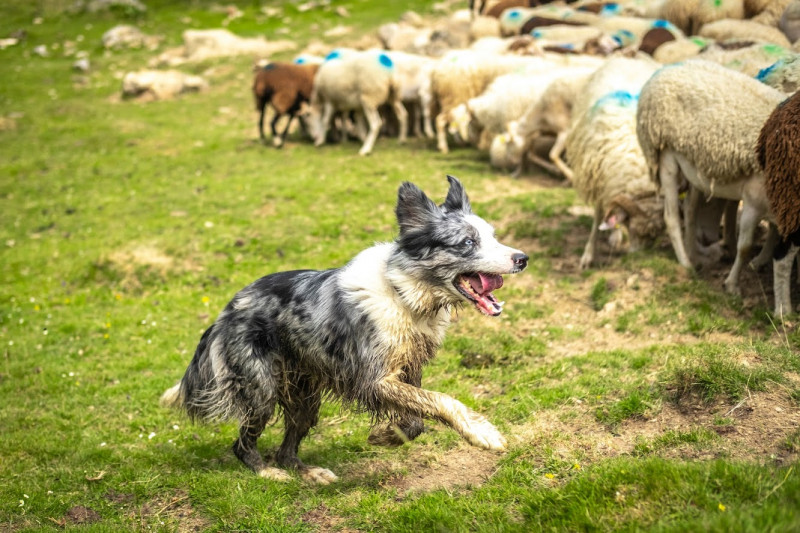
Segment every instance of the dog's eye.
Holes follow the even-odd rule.
[[[468,247],[472,247],[475,245],[475,241],[472,239],[470,238],[468,238],[463,241],[463,245]]]

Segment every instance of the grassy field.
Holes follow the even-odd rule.
[[[209,77],[210,90],[167,102],[142,103],[119,100],[120,73],[144,67],[155,51],[103,51],[99,37],[117,23],[132,23],[165,39],[159,51],[179,43],[183,28],[218,27],[228,15],[208,2],[149,2],[144,16],[124,10],[93,14],[69,12],[72,2],[12,0],[0,6],[0,39],[24,28],[25,40],[0,52],[0,405],[0,530],[211,531],[795,531],[800,529],[800,340],[795,323],[771,320],[771,273],[745,272],[741,299],[721,291],[728,263],[689,274],[676,263],[666,239],[654,249],[621,257],[604,252],[596,269],[580,273],[577,265],[591,222],[573,191],[543,173],[516,180],[490,170],[485,156],[467,148],[440,155],[430,141],[379,139],[372,157],[361,158],[355,142],[316,148],[296,134],[281,152],[259,144],[250,92],[252,58],[233,58],[183,68]],[[509,452],[500,455],[472,448],[443,425],[428,421],[425,433],[409,445],[389,450],[368,445],[369,419],[326,403],[321,422],[301,448],[301,458],[337,472],[341,481],[326,487],[265,481],[244,468],[229,450],[237,432],[234,423],[196,425],[157,404],[159,395],[180,378],[203,331],[235,292],[256,278],[278,270],[339,266],[364,247],[396,236],[393,208],[398,184],[411,179],[439,201],[446,194],[446,172],[462,178],[476,211],[496,225],[502,240],[531,253],[530,269],[507,279],[499,298],[508,302],[501,318],[489,319],[467,309],[459,314],[439,355],[425,372],[425,386],[454,396],[489,417],[509,439]],[[348,19],[323,8],[302,12],[289,2],[264,3],[282,10],[279,19],[265,15],[257,1],[239,4],[244,14],[228,27],[244,36],[274,32],[287,23],[300,46],[337,24],[351,25],[353,40],[411,8],[430,15],[429,2],[332,1],[332,7],[347,7]],[[69,41],[88,53],[93,67],[88,73],[73,72]],[[266,455],[280,442],[280,422],[260,439]],[[47,58],[32,52],[46,44]]]

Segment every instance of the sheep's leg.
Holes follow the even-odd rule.
[[[791,301],[791,282],[792,268],[796,255],[800,249],[796,244],[785,241],[781,241],[775,249],[775,257],[773,265],[773,285],[775,305],[774,310],[775,315],[782,318],[787,315],[793,313]]]
[[[770,260],[773,256],[774,249],[780,240],[776,225],[772,223],[769,223],[768,232],[763,246],[759,254],[751,261],[750,266],[755,269],[758,270],[764,267]]]
[[[581,271],[589,268],[593,262],[599,227],[603,220],[604,212],[601,206],[597,205],[595,209],[595,213],[589,237],[579,264]]]
[[[355,136],[363,143],[366,139],[368,134],[368,127],[364,113],[359,111],[355,113],[354,118],[355,129],[354,127]]]
[[[260,111],[260,115],[258,124],[259,134],[261,141],[265,143],[266,141],[263,124],[264,122],[266,111],[266,105],[262,105]]]
[[[563,154],[568,133],[566,130],[558,133],[556,140],[549,153],[549,158],[558,169],[569,182],[573,182],[573,173],[571,169],[561,158],[562,153]]]
[[[334,111],[333,105],[327,102],[323,104],[323,110],[318,129],[318,137],[315,139],[314,146],[322,146],[325,142],[332,117],[333,117]]]
[[[277,133],[277,124],[282,115],[276,112],[274,117],[270,124],[272,137],[272,144],[276,147],[281,147],[283,143],[287,130],[288,131],[293,115],[290,116],[285,129],[282,136]]]
[[[692,264],[686,253],[681,232],[679,201],[678,195],[679,185],[679,168],[677,160],[672,153],[667,150],[661,154],[659,168],[659,177],[664,198],[664,217],[667,231],[677,258],[680,264],[686,268],[692,269]]]
[[[379,112],[376,108],[366,107],[364,109],[364,113],[369,125],[369,131],[366,139],[358,155],[367,155],[371,152],[379,134],[382,123]]]
[[[686,196],[686,201],[684,213],[684,233],[683,242],[690,264],[695,265],[697,261],[697,217],[701,195],[699,190],[695,187],[690,185],[689,190]]]
[[[512,178],[518,178],[526,172],[528,167],[528,152],[533,142],[539,134],[538,130],[531,135],[523,137],[523,140],[520,152],[520,161],[517,167],[511,175]],[[513,137],[509,142],[513,142]]]
[[[391,103],[399,123],[399,133],[398,142],[402,143],[406,141],[408,130],[408,112],[400,99],[396,99]]]
[[[275,140],[273,140],[273,144],[278,147],[282,147],[284,144],[292,122],[295,117],[295,113],[292,112],[288,114],[288,119],[285,127],[280,137],[279,143],[275,145]]]
[[[440,152],[446,154],[450,151],[447,142],[447,125],[448,117],[446,112],[442,112],[437,115],[435,120],[437,131],[437,147]]]
[[[557,176],[562,174],[562,170],[556,166],[551,163],[550,161],[546,160],[534,153],[527,155],[530,159],[534,163],[543,168],[549,172]],[[522,159],[524,160],[526,156],[524,152]]]
[[[739,204],[739,200],[728,200],[724,209],[723,218],[724,229],[723,240],[724,247],[729,257],[734,255],[736,239],[736,229]]]
[[[729,274],[724,282],[725,289],[729,294],[740,295],[740,288],[738,282],[741,270],[747,259],[750,254],[753,242],[754,233],[757,226],[762,217],[763,213],[750,204],[746,202],[743,207],[739,226],[739,230],[737,244],[737,251],[734,263]]]
[[[430,107],[430,103],[426,100],[422,100],[420,104],[423,120],[423,131],[426,137],[427,138],[431,139],[435,137],[431,116]]]

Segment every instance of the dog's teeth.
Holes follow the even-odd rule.
[[[505,302],[503,301],[499,301],[501,302],[497,302],[497,304],[500,308],[501,307],[505,305]]]

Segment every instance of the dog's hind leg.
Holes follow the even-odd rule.
[[[368,438],[368,442],[373,445],[382,446],[399,446],[414,439],[424,431],[423,418],[402,412],[397,419],[391,420],[386,424],[374,427]],[[400,381],[418,388],[421,387],[421,381],[422,373],[421,368],[413,370],[409,368],[404,369],[404,374]]]
[[[297,470],[303,479],[310,482],[325,485],[337,480],[337,476],[329,470],[319,467],[305,465],[297,455],[300,442],[318,422],[318,414],[321,403],[321,391],[312,384],[305,378],[300,378],[291,384],[291,388],[286,396],[280,399],[280,403],[283,410],[285,431],[284,439],[276,455],[276,460],[279,465]]]
[[[448,395],[415,387],[395,379],[387,379],[382,381],[376,389],[382,409],[390,410],[402,415],[410,415],[438,419],[448,424],[472,444],[482,448],[499,451],[506,450],[507,441],[486,418],[468,408],[463,404]]]
[[[284,471],[278,468],[268,466],[259,452],[257,448],[257,441],[263,431],[270,417],[269,415],[255,420],[248,420],[240,426],[240,435],[233,447],[233,451],[237,458],[261,477],[277,481],[288,481],[292,477]]]

